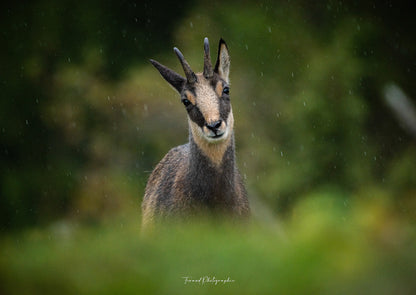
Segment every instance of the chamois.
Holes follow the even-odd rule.
[[[234,121],[230,99],[229,73],[230,67],[230,60],[228,48],[224,40],[220,39],[216,64],[214,69],[211,63],[208,38],[204,38],[204,68],[202,73],[194,73],[180,51],[175,46],[174,51],[179,59],[185,73],[185,78],[155,60],[149,60],[166,81],[180,93],[182,102],[188,114],[189,134],[189,142],[170,150],[154,169],[148,180],[142,204],[142,224],[144,228],[152,227],[155,222],[173,217],[184,219],[201,214],[212,213],[239,219],[246,219],[250,214],[250,210],[246,192],[242,179],[235,162]]]

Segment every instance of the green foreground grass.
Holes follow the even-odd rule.
[[[76,225],[69,221],[41,229],[33,229],[3,237],[0,246],[0,294],[7,294],[331,294],[415,294],[416,288],[414,277],[416,270],[415,232],[408,220],[394,214],[387,203],[373,201],[366,204],[357,204],[346,209],[344,205],[327,198],[315,198],[298,206],[289,220],[281,225],[282,231],[276,231],[276,227],[256,223],[238,228],[226,224],[197,222],[186,226],[168,227],[148,235],[140,235],[140,224],[136,218],[115,219],[109,224],[91,227]]]

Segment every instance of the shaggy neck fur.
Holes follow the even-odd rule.
[[[191,196],[197,197],[209,207],[214,208],[225,208],[233,203],[231,197],[233,195],[235,178],[235,172],[234,135],[230,134],[228,141],[228,145],[225,146],[225,151],[223,154],[222,161],[218,164],[213,162],[208,156],[203,153],[197,144],[196,144],[191,134],[190,139],[190,153],[191,153],[189,166],[188,179],[193,185],[189,188],[193,191],[189,192]]]

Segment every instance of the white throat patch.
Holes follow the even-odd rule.
[[[232,111],[231,109],[229,115],[225,124],[225,130],[222,136],[217,138],[212,138],[207,135],[200,126],[199,127],[196,123],[189,119],[188,120],[191,134],[196,144],[205,156],[209,158],[216,166],[220,166],[222,162],[223,157],[226,151],[230,144],[234,125],[234,120]]]

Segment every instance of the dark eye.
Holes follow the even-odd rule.
[[[182,98],[182,103],[186,106],[184,107],[188,107],[191,103],[188,99],[184,98],[183,100]]]
[[[228,95],[229,95],[230,91],[229,87],[227,85],[225,88],[224,86],[223,93],[223,94]]]

